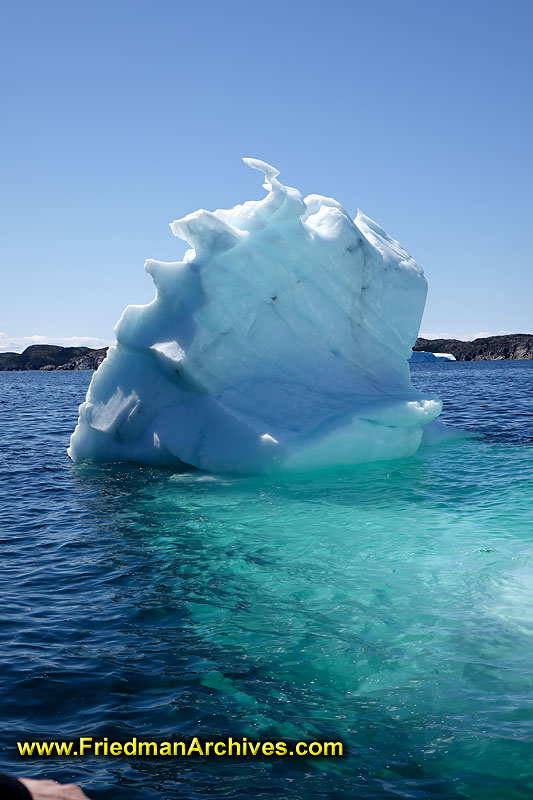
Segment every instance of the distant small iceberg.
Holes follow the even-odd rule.
[[[410,363],[428,362],[451,361],[455,361],[456,359],[454,355],[449,353],[436,353],[421,351],[414,351],[409,359]]]

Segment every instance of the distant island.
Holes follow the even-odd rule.
[[[533,359],[533,334],[508,334],[475,339],[471,341],[463,341],[455,339],[432,339],[418,338],[412,350],[416,351],[437,352],[450,353],[459,361],[486,360],[502,360]]]
[[[105,357],[108,348],[97,349],[85,347],[64,347],[56,345],[31,345],[21,353],[10,352],[0,353],[0,371],[52,370],[96,370]]]
[[[472,341],[463,341],[455,339],[432,339],[418,338],[412,350],[417,351],[452,353],[457,361],[488,360],[500,360],[533,359],[533,334],[510,334],[476,339]],[[64,347],[56,345],[31,345],[21,353],[10,352],[0,353],[0,371],[52,370],[96,370],[104,358],[108,348],[97,349],[85,347]]]

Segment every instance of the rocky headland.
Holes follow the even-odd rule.
[[[471,341],[463,341],[455,339],[432,339],[418,338],[413,350],[419,351],[452,353],[458,361],[483,360],[500,360],[533,359],[533,334],[511,334],[476,339]],[[105,357],[108,348],[95,349],[86,347],[63,347],[55,345],[31,345],[21,353],[10,352],[0,353],[0,371],[53,370],[96,370]]]
[[[454,354],[456,360],[464,361],[477,360],[502,360],[533,359],[533,334],[509,334],[476,339],[471,341],[463,341],[455,339],[430,339],[418,338],[413,350],[418,351],[441,352]]]
[[[107,348],[97,349],[85,347],[65,347],[54,345],[31,345],[21,353],[10,352],[0,353],[0,371],[52,370],[96,370],[107,354]]]

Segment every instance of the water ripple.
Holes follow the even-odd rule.
[[[533,375],[532,362],[479,362],[412,366],[414,383],[444,398],[444,417],[451,423],[484,433],[485,438],[423,449],[411,459],[302,476],[263,478],[233,478],[123,464],[73,465],[64,452],[89,376],[85,373],[0,373],[2,441],[0,453],[0,543],[3,559],[0,683],[4,724],[0,733],[3,770],[80,781],[92,798],[195,798],[376,798],[524,800],[532,795],[533,717],[530,698],[533,638],[532,421],[528,391]],[[69,738],[81,735],[166,737],[191,735],[343,739],[350,752],[342,761],[160,761],[87,759],[82,761],[17,760],[13,746],[18,738]]]

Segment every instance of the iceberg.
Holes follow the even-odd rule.
[[[150,259],[144,264],[155,285],[155,297],[149,305],[128,305],[115,328],[116,342],[93,377],[67,452],[74,461],[128,461],[155,465],[188,466],[211,472],[254,473],[309,470],[411,456],[420,446],[424,426],[440,414],[442,401],[412,388],[408,360],[419,329],[428,286],[421,268],[406,251],[377,224],[359,211],[354,221],[337,200],[313,194],[306,197],[278,180],[279,171],[261,160],[246,158],[245,164],[264,173],[266,197],[225,210],[199,210],[171,223],[171,232],[191,245],[180,262],[167,263]]]
[[[455,361],[456,359],[454,355],[449,353],[436,353],[425,351],[413,351],[409,359],[409,363],[416,363],[423,362],[428,363],[432,362]]]

